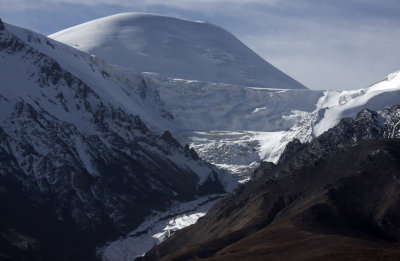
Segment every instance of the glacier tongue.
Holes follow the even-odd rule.
[[[105,246],[97,250],[103,261],[130,261],[135,259],[135,257],[143,255],[153,247],[167,238],[177,231],[195,223],[200,217],[204,216],[209,209],[223,196],[221,195],[209,195],[211,196],[202,197],[190,202],[173,204],[166,212],[155,212],[144,222],[137,228],[126,236],[126,237],[109,243]]]

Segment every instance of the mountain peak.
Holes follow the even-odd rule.
[[[140,72],[154,72],[167,77],[257,87],[285,89],[304,89],[305,87],[267,62],[251,50],[225,29],[209,23],[185,20],[161,15],[141,13],[122,13],[87,22],[64,30],[51,35],[49,37],[89,53],[94,54],[114,64],[130,68]]]

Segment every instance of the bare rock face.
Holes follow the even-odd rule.
[[[283,175],[291,171],[302,167],[308,164],[318,164],[323,158],[344,146],[351,145],[363,140],[375,140],[385,138],[400,138],[400,132],[399,134],[400,124],[396,124],[400,121],[400,106],[396,105],[387,108],[379,114],[377,112],[365,109],[358,113],[355,119],[349,118],[344,118],[334,127],[330,129],[309,143],[302,144],[296,139],[288,143],[278,162],[279,170],[275,175]]]
[[[0,30],[4,30],[4,24],[0,18]]]

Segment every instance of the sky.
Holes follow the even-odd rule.
[[[0,0],[0,18],[8,23],[27,28],[45,35],[94,19],[122,12],[141,12],[162,14],[190,20],[199,20],[215,24],[226,29],[266,60],[311,89],[328,90],[346,90],[366,87],[384,78],[390,73],[400,69],[400,0],[232,0],[72,0]]]

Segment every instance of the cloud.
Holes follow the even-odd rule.
[[[121,12],[145,12],[160,13],[192,20],[201,20],[213,23],[227,29],[271,63],[313,89],[352,89],[366,86],[378,80],[390,72],[400,69],[400,54],[398,46],[400,38],[400,5],[398,0],[385,0],[381,1],[369,0],[245,0],[147,0],[143,1],[135,0],[0,0],[0,17],[11,23],[47,34],[90,20]]]
[[[307,86],[313,89],[354,89],[369,86],[392,72],[400,69],[400,54],[399,50],[400,34],[400,27],[394,27],[389,24],[382,23],[358,24],[352,24],[344,22],[335,25],[308,21],[299,19],[292,19],[295,21],[285,21],[293,27],[282,25],[285,29],[270,33],[253,35],[249,34],[241,38],[245,43],[267,60]]]
[[[4,8],[17,10],[26,9],[30,9],[51,8],[52,6],[65,4],[78,5],[82,5],[94,7],[101,5],[105,5],[127,7],[143,7],[162,6],[170,8],[183,9],[196,9],[200,7],[209,7],[221,5],[241,6],[254,4],[273,5],[280,1],[278,0],[248,0],[244,1],[240,0],[170,0],[167,1],[163,0],[55,0],[35,0],[33,5],[31,0],[1,0],[0,3],[2,3]]]

